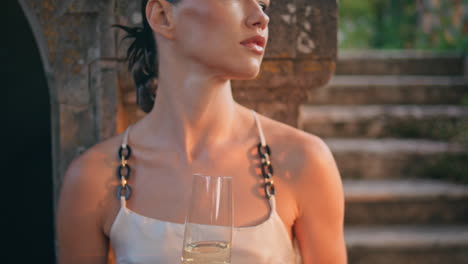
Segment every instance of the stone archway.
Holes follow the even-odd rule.
[[[13,246],[20,252],[11,253],[14,263],[28,257],[30,261],[47,258],[46,263],[55,263],[54,222],[55,209],[64,173],[70,162],[82,152],[97,142],[115,134],[116,90],[115,58],[113,46],[115,42],[110,26],[113,22],[113,0],[103,1],[19,0],[12,1],[12,7],[7,9],[14,18],[21,18],[30,30],[28,43],[32,43],[32,48],[37,50],[37,61],[40,68],[32,73],[41,72],[47,111],[46,116],[47,121],[43,121],[49,132],[47,138],[37,142],[49,142],[49,146],[27,149],[25,153],[30,154],[43,165],[49,168],[49,172],[41,173],[29,171],[21,174],[35,176],[35,180],[19,184],[24,191],[14,194],[26,201],[20,206],[13,205],[21,211],[12,226],[18,226],[18,231],[12,236],[19,241]],[[29,84],[17,97],[29,95],[28,99],[39,100],[39,96],[29,92],[29,88],[37,84]],[[38,165],[18,164],[14,167],[36,169]],[[14,41],[11,46],[12,50],[22,47]],[[38,133],[34,128],[21,129],[30,133]],[[28,100],[22,100],[20,106],[28,105]],[[30,60],[23,62],[23,66],[32,64]],[[37,116],[38,112],[29,112],[29,116]],[[24,120],[24,124],[30,124],[39,119],[31,121]],[[13,13],[13,6],[17,8],[18,14]],[[24,81],[32,74],[25,73]],[[13,32],[7,36],[15,36],[18,32]],[[36,182],[48,182],[47,186]],[[21,136],[20,130],[13,132]],[[19,185],[16,179],[14,187]],[[49,201],[43,202],[45,196]]]
[[[64,174],[70,162],[86,149],[101,140],[115,134],[116,93],[116,76],[114,66],[115,51],[114,47],[115,39],[111,26],[114,19],[114,0],[94,1],[72,1],[50,0],[37,1],[31,0],[19,0],[33,32],[40,52],[47,78],[50,96],[52,137],[54,201],[55,206]]]
[[[44,40],[35,26],[34,18],[23,9],[20,2],[10,0],[7,4],[8,16],[8,21],[14,31],[10,34],[6,34],[7,38],[6,59],[2,59],[2,63],[5,68],[6,80],[2,79],[3,83],[7,89],[7,125],[4,130],[7,135],[4,143],[7,147],[6,178],[12,181],[11,187],[7,189],[7,193],[11,189],[12,194],[5,197],[8,204],[12,205],[13,213],[7,217],[7,231],[13,234],[6,244],[13,245],[13,251],[8,251],[7,259],[12,256],[12,262],[19,263],[35,261],[53,263],[55,259],[54,238],[53,188],[52,141],[52,127],[50,79],[50,66],[44,50]]]

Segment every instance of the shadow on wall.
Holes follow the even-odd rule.
[[[5,250],[2,259],[1,263],[28,263],[33,261],[43,263],[55,263],[53,209],[51,126],[50,98],[43,66],[33,33],[18,1],[7,1],[7,7],[8,13],[5,38],[6,48],[2,48],[2,72],[7,77],[3,87],[7,87],[7,125],[2,127],[8,133],[5,138],[7,149],[2,152],[7,155],[7,161],[4,165],[3,178],[9,182],[3,184],[2,197],[3,203],[11,207],[7,215],[8,247],[12,250]],[[3,262],[6,255],[7,262]]]

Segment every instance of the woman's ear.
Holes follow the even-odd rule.
[[[163,0],[148,0],[146,7],[146,15],[148,23],[153,30],[168,39],[174,39],[174,28],[173,9],[173,5],[168,2],[169,1]]]

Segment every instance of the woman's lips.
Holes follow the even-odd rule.
[[[248,43],[241,44],[246,47],[251,51],[257,54],[262,55],[264,52],[264,48],[259,45],[257,45],[257,44],[253,42],[250,42]]]

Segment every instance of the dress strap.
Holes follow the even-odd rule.
[[[127,146],[128,141],[128,137],[131,126],[129,126],[129,128],[128,126],[126,130],[125,130],[122,142],[122,144],[121,144],[123,148],[126,148]]]
[[[257,115],[255,111],[253,110],[251,110],[255,120],[259,134],[260,138],[260,141],[262,146],[266,146],[266,142],[261,125],[261,124]]]
[[[120,199],[120,203],[122,208],[126,208],[126,200],[124,196],[121,196]]]
[[[276,202],[275,195],[273,195],[268,201],[270,205],[270,211],[271,209],[270,214],[272,214],[276,211]]]
[[[259,119],[257,113],[253,110],[251,110],[255,120],[259,135],[260,139],[260,143],[258,147],[259,157],[260,155],[262,166],[261,164],[262,174],[265,179],[265,184],[264,188],[266,196],[269,200],[271,211],[272,212],[276,210],[276,206],[275,193],[276,193],[273,179],[272,180],[273,174],[273,168],[270,159],[270,153],[271,155],[270,149],[266,142],[262,127]]]
[[[120,148],[119,151],[119,155],[121,159],[121,164],[118,171],[121,182],[120,184],[121,184],[118,189],[118,195],[120,199],[121,207],[127,208],[126,207],[126,200],[129,198],[131,190],[130,186],[128,186],[127,180],[130,173],[130,168],[128,164],[128,157],[129,159],[131,153],[130,146],[128,146],[128,140],[129,132],[131,128],[131,124],[125,131],[123,137],[122,143]],[[126,177],[121,175],[123,171],[126,171]],[[123,150],[127,150],[126,154],[121,153]],[[123,189],[125,190],[125,195],[121,194]]]

